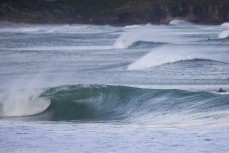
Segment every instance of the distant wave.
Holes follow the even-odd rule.
[[[228,64],[228,63],[220,61],[219,61],[208,59],[194,58],[195,59],[182,60],[174,62],[175,63],[187,62],[191,63],[196,62],[200,62],[211,63],[215,63]]]
[[[130,28],[138,28],[142,25],[129,25],[127,26],[123,27],[127,29]]]
[[[216,61],[223,62],[227,60],[228,59],[224,59],[218,52],[213,54],[214,53],[209,54],[206,52],[202,52],[198,49],[196,49],[191,47],[175,46],[171,45],[168,45],[164,46],[155,48],[150,52],[143,56],[138,59],[130,64],[127,68],[127,70],[142,70],[156,66],[157,66],[170,63],[179,62],[177,61],[192,60],[199,59]]]
[[[168,23],[171,25],[191,25],[193,24],[189,22],[184,20],[179,19],[175,19],[173,20],[172,20]]]
[[[225,27],[229,26],[229,22],[224,22],[226,23],[222,23],[221,26],[225,26]]]
[[[134,42],[129,48],[146,48],[158,46],[165,44],[167,43],[162,43],[158,42],[157,44],[157,42],[153,42],[141,41],[136,41],[138,42]]]
[[[69,33],[80,32],[80,30],[81,30],[88,27],[87,25],[58,25],[54,26],[48,25],[46,26],[42,25],[38,26],[32,25],[26,25],[22,26],[22,24],[20,27],[14,26],[2,28],[0,28],[0,32],[18,33]]]
[[[218,38],[221,39],[228,38],[229,36],[229,30],[224,30],[226,31],[221,31],[223,32],[219,33]]]
[[[76,46],[72,46],[68,45],[70,46],[35,46],[31,47],[19,48],[10,48],[13,50],[18,50],[29,51],[27,50],[32,51],[67,51],[82,50],[103,50],[112,49],[112,46],[78,46],[80,45]]]
[[[145,42],[164,43],[182,43],[186,41],[187,40],[182,39],[181,35],[177,34],[177,32],[173,30],[169,29],[161,28],[160,29],[156,26],[148,25],[150,26],[143,26],[131,28],[127,28],[120,36],[116,41],[113,46],[115,48],[120,49],[124,49],[129,47],[133,45],[134,43],[139,42]]]
[[[43,110],[43,112],[36,112],[40,114],[27,114],[34,116],[30,116],[26,119],[37,120],[47,120],[51,121],[66,120],[96,120],[105,121],[116,120],[131,121],[144,122],[148,124],[164,124],[177,123],[182,124],[188,121],[198,121],[202,122],[202,120],[206,119],[206,121],[219,119],[229,115],[228,112],[229,106],[228,95],[220,95],[203,92],[192,92],[177,90],[147,89],[136,88],[132,87],[118,86],[92,85],[67,85],[69,86],[64,86],[52,88],[46,90],[40,94],[39,98],[47,100],[50,102],[47,109],[40,108],[41,101],[31,102],[31,99],[27,99],[27,104],[18,102],[17,108],[30,111],[31,107],[26,107],[28,104],[38,109]],[[10,112],[16,111],[15,109],[11,110],[9,106],[5,111],[12,111]],[[1,110],[5,107],[6,103],[3,103]],[[22,114],[18,114],[15,112],[14,115],[21,116]],[[175,115],[178,118],[170,118]]]

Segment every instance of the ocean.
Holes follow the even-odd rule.
[[[229,152],[229,24],[225,23],[219,25],[198,25],[179,20],[172,20],[169,25],[151,25],[153,24],[122,26],[96,25],[41,25],[19,24],[0,25],[0,153],[7,153],[97,153],[110,153],[163,152],[176,153],[180,152],[195,153],[224,153]],[[226,92],[217,92],[221,88]]]

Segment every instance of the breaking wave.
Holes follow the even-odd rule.
[[[220,39],[228,38],[229,36],[229,30],[224,30],[226,31],[222,31],[218,36],[219,40]]]
[[[170,43],[179,44],[186,43],[189,41],[184,40],[181,35],[177,33],[178,32],[170,29],[161,28],[160,30],[158,27],[150,25],[146,25],[146,26],[135,27],[135,26],[131,28],[126,28],[126,29],[116,41],[113,46],[114,48],[119,49],[123,49],[128,48],[135,44],[137,42],[143,42],[162,43]]]
[[[207,48],[202,50],[201,50],[198,48],[188,47],[184,48],[183,46],[165,45],[167,46],[157,47],[155,48],[150,52],[143,56],[139,58],[135,61],[128,65],[127,70],[142,70],[161,65],[165,64],[172,63],[180,61],[197,59],[210,60],[216,61],[223,62],[227,63],[228,58],[227,57],[223,57],[220,53],[223,54],[223,52],[212,52],[207,50]]]
[[[171,25],[193,25],[189,22],[184,20],[179,19],[176,19],[172,20],[168,23]]]
[[[224,22],[226,23],[222,23],[221,26],[225,26],[225,27],[229,26],[229,22]]]
[[[68,85],[48,89],[41,93],[38,97],[25,99],[27,103],[20,101],[16,101],[18,102],[17,106],[10,106],[26,110],[30,112],[32,107],[27,107],[28,104],[41,110],[36,113],[18,114],[14,113],[14,116],[34,115],[22,118],[26,119],[37,120],[58,121],[62,120],[65,121],[74,120],[109,121],[114,120],[143,122],[149,124],[182,124],[186,122],[194,122],[198,124],[202,123],[205,120],[214,123],[221,119],[229,118],[229,95],[222,95],[205,92],[191,92],[179,90],[153,89],[146,89],[122,86],[89,85]],[[4,111],[14,111],[16,109],[8,107],[8,109],[4,109]],[[1,112],[7,103],[1,103]],[[1,114],[2,118],[8,116],[7,114]],[[43,106],[45,100],[46,107]]]

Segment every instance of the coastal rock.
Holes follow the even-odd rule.
[[[18,1],[12,0],[2,0],[0,6],[0,21],[31,23],[74,23],[97,24],[110,24],[114,25],[141,24],[147,23],[160,24],[165,24],[176,18],[181,18],[193,22],[211,24],[216,24],[229,21],[229,1],[225,0],[221,0],[215,1],[216,0],[201,1],[195,0],[189,1],[177,0],[171,1],[167,0],[163,1],[155,0],[107,0],[102,0],[98,2],[91,0],[86,0],[82,1],[76,0],[42,0],[38,1],[22,0]]]

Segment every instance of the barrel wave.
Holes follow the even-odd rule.
[[[182,125],[188,122],[190,127],[190,122],[198,125],[204,122],[215,123],[222,123],[224,119],[229,117],[229,95],[225,94],[224,95],[206,92],[194,92],[178,90],[164,89],[147,89],[123,86],[87,85],[68,85],[47,89],[38,97],[51,102],[48,108],[44,111],[32,116],[22,117],[29,120],[60,121],[109,121],[116,121],[131,122],[151,124],[162,125],[160,124],[177,125],[177,124]]]

